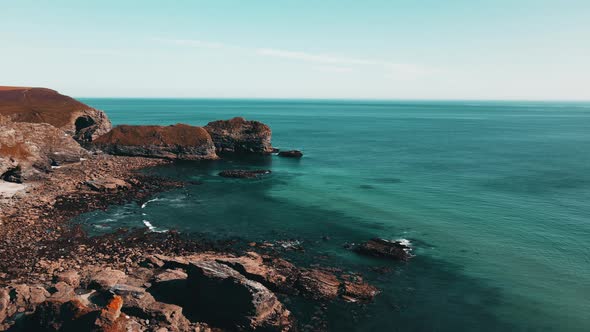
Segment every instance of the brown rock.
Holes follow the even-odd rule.
[[[286,331],[292,328],[293,320],[289,311],[285,309],[273,293],[260,283],[248,279],[227,265],[211,261],[195,262],[190,264],[188,272],[189,276],[189,289],[193,295],[193,307],[198,315],[214,325],[225,327],[239,327],[247,329],[260,329],[270,331]],[[233,301],[226,301],[229,297]]]
[[[4,116],[14,122],[45,123],[62,130],[79,142],[88,142],[107,132],[111,129],[111,123],[104,113],[74,99],[60,94],[53,90],[42,88],[16,87],[0,87],[0,116]]]
[[[92,190],[104,192],[105,191],[115,191],[121,189],[128,189],[132,186],[123,180],[108,176],[102,178],[90,181],[86,181],[86,185],[90,187]]]
[[[95,289],[104,290],[108,290],[126,277],[125,273],[121,271],[108,268],[98,272],[95,274],[90,276],[89,287]]]
[[[9,290],[6,288],[0,288],[0,323],[1,323],[5,320],[8,315],[8,309],[10,302],[10,297]]]
[[[334,299],[338,297],[340,286],[340,281],[335,275],[321,270],[309,270],[301,273],[301,274],[297,283],[297,287],[305,294],[315,299]]]
[[[204,128],[209,132],[214,143],[218,153],[248,153],[269,154],[273,152],[271,144],[271,129],[266,125],[257,121],[248,121],[241,117],[237,117],[229,120],[221,120],[208,123]]]
[[[187,279],[189,275],[182,270],[174,270],[168,269],[158,274],[154,277],[154,282],[157,283],[169,281],[174,280],[180,280]]]
[[[39,123],[8,123],[0,126],[0,179],[16,182],[38,179],[45,176],[51,170],[51,166],[80,161],[80,158],[87,157],[88,153],[76,141],[59,129],[47,124]]]
[[[107,153],[115,155],[138,156],[176,160],[185,160],[216,159],[215,148],[210,136],[206,130],[200,127],[191,126],[183,124],[178,124],[170,126],[132,126],[124,125],[116,127],[108,133],[100,137],[93,141],[93,146]]]
[[[65,302],[72,299],[76,296],[75,289],[70,285],[65,282],[61,281],[60,281],[50,288],[50,290],[52,293],[49,299],[58,301]]]
[[[58,282],[64,282],[71,286],[75,288],[79,286],[80,282],[80,276],[78,272],[74,270],[70,270],[64,272],[58,273],[55,277],[55,281]]]

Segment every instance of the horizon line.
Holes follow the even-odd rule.
[[[128,96],[124,97],[118,96],[73,96],[74,98],[85,99],[145,99],[164,100],[168,99],[185,100],[260,100],[292,101],[294,100],[309,101],[360,101],[365,102],[369,101],[378,102],[403,102],[430,101],[435,102],[439,101],[450,102],[461,102],[465,101],[478,102],[590,102],[590,99],[480,99],[440,98],[358,98],[314,97],[194,97],[152,96],[148,97],[142,96]]]

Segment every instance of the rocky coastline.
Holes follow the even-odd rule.
[[[70,221],[79,214],[128,202],[142,203],[158,192],[195,184],[184,183],[139,172],[143,169],[184,159],[217,158],[217,154],[232,153],[271,154],[270,129],[264,124],[239,118],[211,123],[203,129],[182,125],[168,127],[146,126],[130,126],[110,131],[110,123],[103,113],[45,88],[35,101],[46,109],[43,114],[57,114],[73,123],[74,133],[65,132],[72,126],[60,122],[62,127],[47,123],[46,119],[27,115],[28,109],[17,104],[30,97],[31,88],[5,88],[0,88],[0,125],[15,131],[0,143],[0,178],[25,184],[23,189],[0,200],[0,330],[27,331],[292,331],[300,329],[297,320],[282,301],[285,297],[296,296],[323,303],[331,301],[369,303],[379,292],[359,275],[327,267],[298,267],[275,253],[259,251],[257,245],[241,251],[227,244],[194,239],[173,231],[157,233],[144,229],[127,230],[91,237],[79,226]],[[18,127],[29,125],[51,126],[47,131],[60,140],[54,141],[24,139]],[[82,117],[90,125],[76,130],[76,123]],[[74,104],[73,109],[58,109],[56,105],[68,105],[64,100]],[[198,139],[186,140],[192,133],[199,133]],[[319,322],[312,330],[323,330]],[[70,145],[69,151],[57,150]],[[65,154],[71,157],[57,160]]]

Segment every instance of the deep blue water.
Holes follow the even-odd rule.
[[[300,149],[306,154],[300,161],[274,157],[227,161],[183,163],[153,170],[168,176],[200,181],[204,184],[160,194],[144,208],[131,204],[85,215],[79,219],[97,232],[128,225],[142,227],[145,219],[159,230],[176,229],[187,232],[197,232],[215,238],[239,238],[244,241],[300,239],[307,251],[292,257],[303,264],[320,263],[366,274],[366,279],[383,290],[375,303],[362,308],[335,303],[327,311],[331,331],[590,331],[590,103],[486,102],[410,102],[106,99],[84,99],[87,104],[105,110],[115,124],[171,124],[180,122],[196,125],[237,116],[263,121],[272,127],[275,147]],[[417,256],[407,264],[360,257],[342,248],[344,243],[363,241],[374,237],[411,239]],[[221,178],[215,175],[221,168],[272,168],[272,175],[262,180],[246,181]],[[370,270],[378,266],[391,266],[394,272],[380,276]],[[292,310],[302,315],[309,307],[296,303],[287,303]]]

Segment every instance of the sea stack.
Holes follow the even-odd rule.
[[[236,117],[229,120],[220,120],[208,123],[204,128],[208,131],[215,145],[216,149],[219,154],[228,153],[242,153],[265,154],[269,154],[273,152],[271,141],[271,131],[270,127],[263,123],[256,121],[248,121],[241,117]]]

